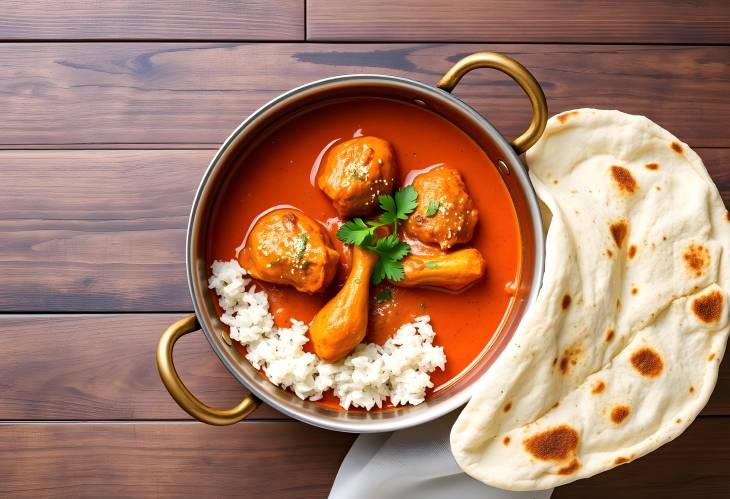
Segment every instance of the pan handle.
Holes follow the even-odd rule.
[[[227,409],[218,409],[210,407],[196,398],[181,381],[174,367],[172,355],[174,346],[177,340],[187,334],[200,329],[199,322],[194,314],[173,324],[167,328],[160,338],[157,348],[157,367],[162,380],[169,393],[182,409],[196,419],[207,424],[221,426],[234,424],[244,419],[252,413],[261,402],[257,398],[250,394],[234,407]]]
[[[521,64],[514,59],[505,55],[491,52],[479,52],[467,56],[456,62],[438,82],[437,87],[447,92],[451,92],[465,74],[475,69],[482,68],[491,68],[503,72],[515,81],[527,95],[532,107],[532,116],[530,124],[527,130],[510,143],[518,155],[523,153],[538,141],[545,128],[547,120],[547,104],[545,96],[539,84],[532,74]]]

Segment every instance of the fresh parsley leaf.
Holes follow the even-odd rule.
[[[370,240],[376,227],[369,226],[360,218],[354,218],[344,223],[337,232],[337,238],[342,241],[348,244],[352,244],[361,246],[370,242]]]
[[[397,261],[381,256],[373,271],[372,280],[374,284],[379,284],[385,277],[393,281],[398,281],[404,279],[404,272],[401,260]]]
[[[434,200],[430,201],[426,212],[426,216],[429,217],[435,216],[437,212],[440,205],[440,202],[437,200]]]
[[[400,241],[396,235],[391,234],[378,240],[375,245],[371,250],[383,257],[396,261],[402,260],[410,251],[410,247],[407,243]]]
[[[396,200],[393,196],[387,195],[380,195],[378,198],[380,207],[384,213],[383,215],[392,216],[397,212]]]
[[[407,186],[398,190],[394,196],[384,195],[378,196],[380,207],[383,211],[377,221],[382,225],[393,225],[393,233],[397,233],[397,225],[399,220],[406,220],[409,214],[414,211],[417,206],[417,200],[418,194],[413,186]]]
[[[388,288],[384,288],[379,291],[378,292],[375,297],[376,301],[376,303],[380,304],[386,301],[389,301],[393,299],[392,293],[390,289]]]
[[[383,211],[376,221],[365,221],[361,218],[355,218],[344,223],[337,232],[337,238],[345,243],[357,245],[378,255],[379,259],[372,272],[372,283],[377,284],[387,278],[393,281],[398,281],[404,279],[404,269],[401,261],[410,251],[410,247],[407,243],[400,241],[397,235],[399,220],[406,220],[409,214],[413,212],[417,206],[418,193],[411,185],[398,190],[394,196],[382,195],[378,197],[380,207]],[[374,231],[386,225],[392,225],[392,233],[377,240]]]
[[[384,266],[382,263],[382,257],[377,263],[374,268],[371,277],[372,283],[376,285],[383,281],[385,277],[385,271]]]
[[[415,210],[417,206],[417,201],[418,193],[412,185],[410,185],[398,190],[395,195],[395,202],[397,209],[397,218],[401,220],[406,220],[409,214]]]
[[[437,267],[438,265],[438,263],[433,261],[427,261],[423,263],[427,268],[432,269]]]

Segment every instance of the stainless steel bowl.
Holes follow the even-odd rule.
[[[471,396],[474,384],[500,354],[512,336],[527,308],[536,297],[544,266],[544,249],[543,232],[537,199],[526,171],[518,156],[537,141],[544,129],[548,117],[544,94],[534,77],[521,65],[507,56],[491,53],[477,53],[462,59],[433,87],[410,79],[381,75],[345,75],[313,82],[294,89],[270,101],[255,112],[234,131],[219,149],[203,177],[192,206],[187,235],[187,275],[196,314],[171,325],[160,338],[157,351],[158,370],[167,389],[180,406],[198,420],[215,425],[233,424],[247,417],[261,401],[298,420],[327,429],[349,432],[382,432],[406,428],[432,420],[465,404]],[[498,168],[512,198],[518,218],[522,248],[522,256],[517,293],[499,330],[481,356],[448,388],[439,392],[422,404],[371,412],[334,410],[303,400],[265,380],[224,337],[225,326],[219,320],[207,284],[206,245],[209,219],[215,198],[240,161],[274,126],[292,115],[327,102],[358,97],[381,97],[399,100],[423,106],[455,124],[481,146]],[[508,74],[522,87],[531,100],[533,116],[528,130],[510,143],[482,116],[450,93],[464,74],[476,68],[493,68]],[[203,331],[211,347],[227,368],[251,393],[235,407],[221,410],[204,405],[184,385],[174,369],[172,351],[177,338],[197,330]]]

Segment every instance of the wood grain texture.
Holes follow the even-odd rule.
[[[190,310],[192,306],[185,278],[185,231],[194,191],[214,152],[209,150],[183,151],[0,151],[3,180],[0,187],[0,310],[9,311],[135,311]],[[33,268],[35,278],[29,279],[28,268]]]
[[[249,422],[226,428],[215,428],[196,423],[65,424],[51,423],[0,425],[0,445],[6,451],[0,454],[0,494],[15,497],[200,497],[266,497],[271,499],[326,497],[339,465],[355,436],[319,430],[299,423],[271,423]],[[730,448],[730,418],[699,418],[682,436],[646,457],[603,474],[558,488],[552,496],[558,499],[591,497],[595,499],[665,497],[678,498],[725,498],[727,494],[727,473]]]
[[[185,231],[194,191],[214,152],[209,150],[107,151],[103,150],[73,151],[0,151],[2,178],[0,185],[0,311],[13,312],[185,311],[192,309],[185,274]],[[730,149],[698,149],[726,201],[730,201]]]
[[[302,40],[304,36],[304,0],[241,0],[237,1],[219,0],[207,0],[185,1],[159,0],[152,2],[141,0],[108,0],[101,2],[91,2],[80,0],[36,0],[32,2],[21,0],[4,0],[0,20],[0,40],[77,40],[92,39],[99,40],[138,39],[171,40]]]
[[[155,364],[155,352],[158,339],[164,329],[184,315],[173,314],[126,314],[93,316],[77,315],[0,315],[0,350],[3,354],[0,364],[0,420],[112,420],[191,419],[172,399],[161,382]],[[179,340],[174,353],[175,366],[184,382],[201,400],[215,407],[229,407],[239,402],[247,392],[220,362],[201,333],[193,333]],[[248,419],[289,419],[263,404]]]
[[[19,424],[0,425],[0,494],[4,497],[60,497],[89,498],[116,497],[157,497],[184,498],[216,497],[317,498],[326,497],[341,461],[353,440],[353,435],[328,432],[299,423],[260,423],[252,422],[221,428],[196,423],[74,424]]]
[[[293,87],[320,78],[347,73],[384,73],[414,78],[432,84],[461,56],[484,49],[512,54],[536,74],[547,94],[551,114],[575,107],[618,108],[630,113],[647,115],[694,146],[730,147],[726,126],[730,119],[730,47],[516,45],[484,44],[457,45],[341,44],[193,44],[137,43],[0,44],[0,149],[3,144],[153,144],[221,143],[244,118],[268,100]],[[518,87],[498,72],[483,70],[467,75],[455,93],[490,119],[508,138],[518,135],[529,122],[529,103]]]
[[[112,420],[191,419],[172,400],[162,384],[154,364],[154,354],[158,337],[167,326],[182,316],[174,314],[126,314],[122,315],[0,315],[0,349],[5,360],[0,361],[0,420],[50,421],[55,420]],[[218,360],[201,333],[188,335],[179,342],[175,350],[175,364],[182,379],[195,395],[213,406],[224,407],[236,404],[246,392]],[[717,387],[703,415],[730,415],[730,364],[726,361],[722,366]],[[283,415],[263,404],[249,419],[287,419]]]
[[[589,2],[578,0],[480,0],[454,0],[447,2],[435,0],[361,0],[357,2],[343,2],[339,0],[307,0],[307,31],[309,40],[412,41],[530,42],[637,43],[643,44],[662,43],[695,43],[702,44],[730,42],[730,4],[722,0],[702,0],[690,2],[675,0],[647,0],[639,2],[628,0],[593,0]]]

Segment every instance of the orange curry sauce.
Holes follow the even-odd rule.
[[[332,104],[312,110],[285,123],[243,159],[244,163],[218,197],[209,229],[208,266],[214,261],[236,258],[236,251],[257,216],[277,205],[291,205],[325,224],[329,230],[336,249],[342,253],[342,244],[334,237],[339,224],[335,209],[314,182],[317,169],[326,149],[339,141],[362,135],[377,136],[390,142],[394,148],[399,169],[399,186],[412,179],[416,171],[438,164],[450,165],[459,170],[479,212],[479,222],[470,245],[477,248],[486,260],[486,275],[480,281],[457,294],[434,289],[398,288],[385,283],[371,289],[371,309],[368,334],[364,341],[382,343],[400,326],[421,315],[429,315],[436,334],[434,344],[443,346],[447,358],[446,371],[437,370],[430,375],[436,391],[446,386],[483,353],[493,335],[497,332],[510,304],[511,297],[506,288],[516,280],[520,263],[520,240],[515,211],[507,189],[498,172],[483,150],[464,133],[445,119],[417,106],[385,99],[363,98]],[[270,307],[278,326],[288,327],[291,317],[308,323],[343,282],[347,269],[345,264],[327,293],[310,296],[288,287],[259,283],[269,294]],[[377,304],[374,295],[384,286],[392,289],[393,300]],[[329,393],[318,404],[339,408],[337,399]],[[244,353],[244,346],[235,344]],[[340,260],[347,262],[346,253]]]

